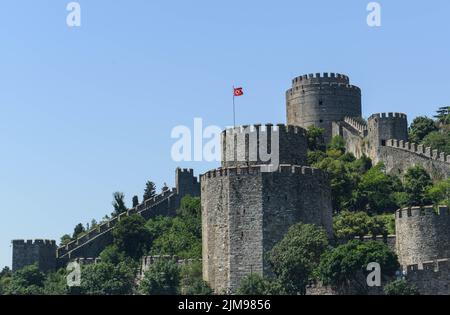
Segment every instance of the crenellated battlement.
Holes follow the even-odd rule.
[[[308,177],[327,178],[327,173],[322,170],[316,168],[304,166],[290,165],[280,165],[278,169],[274,171],[269,169],[266,165],[258,165],[260,166],[238,167],[220,168],[206,172],[205,174],[201,175],[201,181],[207,181],[208,179],[220,177],[238,176],[255,175],[263,173],[271,173],[294,174],[308,176]]]
[[[12,268],[14,272],[30,265],[36,264],[41,272],[45,272],[50,271],[54,271],[56,267],[56,240],[50,240],[39,239],[33,240],[24,240],[12,240],[12,245],[13,253]]]
[[[299,76],[293,79],[292,82],[293,85],[301,84],[305,85],[309,84],[327,82],[335,82],[347,84],[350,82],[349,77],[343,74],[337,73],[328,73],[323,73],[307,74],[300,76]]]
[[[243,167],[253,165],[273,165],[277,166],[281,164],[303,165],[307,164],[307,131],[301,127],[282,124],[263,124],[253,124],[255,125],[241,126],[224,130],[221,135],[221,152],[222,168],[239,167]]]
[[[14,245],[29,245],[52,246],[56,246],[56,241],[54,240],[45,240],[41,239],[31,240],[25,240],[21,239],[23,240],[13,240],[12,243]]]
[[[354,117],[345,117],[344,119],[344,123],[345,122],[355,129],[360,133],[363,135],[367,132],[368,129],[367,124],[362,118]]]
[[[426,158],[442,162],[449,163],[450,165],[450,155],[446,155],[446,154],[430,147],[427,147],[413,143],[406,142],[403,140],[391,139],[386,141],[385,146],[403,150],[416,154],[420,155]]]
[[[377,119],[375,118],[382,119],[407,119],[407,115],[403,113],[393,112],[389,112],[391,113],[377,113],[370,116],[368,120]]]
[[[117,223],[124,219],[126,217],[136,214],[141,214],[151,208],[164,201],[168,198],[176,195],[177,193],[176,187],[172,189],[165,191],[158,195],[133,208],[129,209],[126,213],[122,213],[119,215],[113,217],[107,221],[100,224],[94,228],[91,229],[75,240],[72,241],[63,246],[57,247],[57,257],[60,258],[72,250],[105,233],[109,231],[117,225]]]
[[[421,207],[417,206],[415,207],[405,208],[397,210],[396,213],[396,219],[402,219],[415,217],[430,216],[449,216],[450,214],[448,206],[438,206],[437,209],[433,206],[429,206]]]
[[[228,128],[221,133],[225,136],[229,136],[232,135],[245,133],[264,132],[278,132],[281,134],[298,134],[306,136],[306,129],[297,126],[282,124],[277,124],[275,125],[271,123],[267,123],[265,124],[258,124],[238,126],[233,128]]]
[[[352,91],[357,94],[361,94],[361,89],[357,86],[354,85],[335,82],[322,82],[318,83],[314,83],[307,85],[298,85],[294,86],[286,91],[286,96],[292,96],[297,93],[302,92],[300,93],[305,93],[309,91],[318,90],[322,90],[329,89],[331,93],[337,93],[337,90],[344,90],[348,92]]]

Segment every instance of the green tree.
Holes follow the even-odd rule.
[[[136,196],[133,196],[132,203],[133,208],[137,207],[139,205],[139,201],[138,196],[134,195]]]
[[[396,280],[389,283],[384,287],[384,293],[387,295],[403,296],[404,295],[419,295],[419,292],[416,286],[408,283],[406,280],[402,279],[398,280]]]
[[[368,264],[374,262],[380,264],[382,277],[387,278],[393,277],[395,273],[400,267],[396,256],[385,244],[377,241],[363,242],[354,240],[325,252],[321,258],[317,274],[320,280],[326,285],[330,285],[344,292],[356,292],[359,294],[368,294],[368,287],[366,283],[366,269]]]
[[[450,205],[450,179],[446,179],[438,182],[432,186],[430,186],[427,190],[426,195],[427,199],[431,200],[433,204],[438,205]]]
[[[120,221],[112,231],[113,243],[119,251],[125,253],[125,255],[134,259],[139,259],[145,254],[150,247],[151,243],[151,234],[145,226],[146,222],[140,215],[135,214],[124,218]]]
[[[62,246],[66,245],[72,241],[73,240],[71,236],[67,234],[66,234],[62,236],[60,240],[60,246]]]
[[[143,200],[145,201],[149,199],[152,199],[155,195],[156,197],[156,185],[151,181],[147,181],[146,184],[146,186],[144,190]]]
[[[392,212],[399,208],[394,193],[403,190],[402,184],[399,178],[394,176],[386,175],[385,167],[384,164],[380,163],[363,174],[356,188],[352,193],[352,210],[367,210],[374,213]]]
[[[326,153],[322,151],[308,151],[307,154],[308,165],[312,165],[318,163],[319,163],[327,157]]]
[[[102,262],[108,263],[116,265],[122,262],[126,261],[126,256],[124,252],[120,251],[116,245],[113,244],[108,246],[101,252],[99,256]]]
[[[317,164],[313,165],[325,171],[329,174],[332,196],[332,202],[333,210],[337,212],[347,209],[352,198],[352,192],[357,184],[358,180],[359,174],[352,172],[349,168],[349,163],[330,157],[327,157]]]
[[[439,151],[445,153],[446,155],[450,155],[450,132],[440,132],[436,131],[428,134],[423,140],[423,145]]]
[[[12,274],[11,269],[10,271],[9,267],[4,267],[0,273],[0,295],[2,295],[6,294],[10,285]]]
[[[322,128],[317,127],[313,126],[309,126],[307,130],[307,142],[308,150],[313,151],[325,151],[326,146],[325,145],[324,134],[325,130]]]
[[[125,205],[125,195],[121,192],[115,192],[113,195],[113,200],[112,204],[114,209],[114,211],[112,214],[112,216],[116,216],[120,214],[128,211],[127,207]]]
[[[176,217],[172,218],[162,223],[169,222],[171,223],[167,229],[159,232],[160,236],[154,238],[152,245],[151,252],[152,255],[165,255],[176,256],[187,259],[194,259],[201,258],[201,249],[202,251],[201,236],[198,232],[199,228],[190,223],[182,217]],[[154,220],[146,225],[153,231]],[[161,226],[161,222],[156,222],[156,225]]]
[[[67,285],[67,278],[66,280],[67,275],[65,269],[58,270],[60,271],[50,273],[48,274],[43,284],[44,288],[43,289],[43,294],[48,295],[66,295],[70,293],[70,289]]]
[[[361,237],[369,235],[377,236],[380,235],[388,235],[388,229],[384,220],[377,216],[371,217],[367,213],[363,212],[356,212],[356,213],[344,211],[337,216],[333,220],[333,226],[335,234],[338,239],[347,240],[351,240],[357,237]]]
[[[423,206],[431,203],[431,200],[427,197],[427,192],[433,184],[430,176],[422,166],[414,166],[408,170],[405,176],[404,181],[405,192],[407,193],[408,201],[408,206]]]
[[[129,295],[133,293],[135,273],[135,269],[133,265],[128,263],[122,262],[117,265],[104,262],[85,266],[82,267],[81,288],[81,292],[86,295]]]
[[[139,292],[144,295],[176,295],[179,293],[180,275],[180,271],[175,261],[171,260],[158,260],[151,266],[149,270],[145,272],[144,277],[140,284],[139,288]]]
[[[74,229],[73,236],[72,238],[75,239],[79,237],[84,233],[86,232],[85,228],[82,223],[80,223],[76,225]]]
[[[346,149],[344,148],[346,147],[345,140],[342,136],[334,136],[328,146],[328,150],[336,150],[341,152],[344,153]]]
[[[267,279],[258,274],[249,274],[241,280],[240,284],[236,292],[237,295],[245,295],[249,296],[256,295],[284,295],[284,290],[282,286],[279,282]]]
[[[149,220],[146,225],[147,229],[149,230],[153,240],[151,252],[154,255],[164,255],[177,256],[181,258],[201,259],[201,215],[200,198],[185,196],[181,201],[180,207],[177,211],[177,216],[173,218],[167,217],[159,217]]]
[[[9,295],[42,295],[44,292],[43,287],[44,289],[45,274],[40,271],[37,265],[32,265],[24,267],[24,268],[13,273],[12,277],[8,286],[5,291]]]
[[[324,230],[313,225],[299,223],[290,228],[282,241],[275,245],[269,254],[268,259],[269,263],[278,279],[282,283],[285,288],[287,293],[292,294],[305,294],[308,281],[312,275],[314,269],[319,262],[319,258],[328,246],[328,237]]]
[[[211,295],[213,292],[207,283],[203,280],[202,269],[202,265],[201,261],[195,261],[191,263],[183,266],[182,265],[180,272],[180,288],[181,294],[186,295]]]
[[[434,120],[424,116],[420,116],[420,117],[415,118],[409,128],[409,138],[410,142],[420,144],[425,137],[432,132],[437,131],[438,129],[434,121]]]
[[[450,106],[443,106],[445,107],[441,107],[438,109],[435,117],[441,125],[449,125],[450,123]]]

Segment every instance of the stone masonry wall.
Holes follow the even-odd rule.
[[[128,212],[112,218],[107,222],[101,224],[84,235],[68,244],[57,249],[57,255],[58,265],[62,266],[72,259],[79,257],[97,257],[106,247],[112,243],[112,230],[119,221],[127,216],[138,214],[148,220],[157,216],[172,216],[176,214],[176,210],[179,206],[182,198],[187,195],[198,197],[200,193],[200,185],[192,170],[184,169],[177,169],[175,181],[177,186],[171,190],[167,190],[151,199],[145,201],[136,207],[129,210]]]
[[[427,261],[432,261],[438,259],[450,258],[450,215],[448,207],[440,206],[438,214],[433,207],[415,207],[398,210],[396,214],[396,226],[397,242],[396,246],[400,264],[404,266],[418,264]]]
[[[12,270],[16,271],[30,265],[37,264],[40,270],[44,272],[54,271],[56,267],[56,242],[53,240],[27,240],[29,241],[21,240],[12,240],[13,249],[13,253]]]
[[[287,126],[283,124],[279,124],[275,126],[271,124],[262,125],[257,124],[255,125],[238,127],[225,130],[222,134],[222,168],[235,167],[244,167],[253,165],[274,164],[276,161],[280,164],[307,165],[307,143],[306,130],[296,126]],[[269,160],[270,154],[278,152],[277,161]]]
[[[440,260],[425,262],[418,264],[407,266],[407,273],[406,278],[408,282],[416,286],[421,295],[450,295],[450,259],[440,259]]]
[[[326,73],[322,74],[318,73],[298,77],[293,80],[292,87],[286,93],[287,124],[300,126],[306,129],[310,126],[320,127],[325,129],[325,139],[327,143],[331,140],[332,134],[332,122],[337,121],[342,121],[346,117],[361,117],[361,91],[358,87],[351,85],[348,77],[342,74]]]
[[[386,170],[389,174],[402,175],[411,167],[418,165],[423,166],[427,172],[435,181],[444,179],[450,177],[450,156],[448,157],[430,148],[426,148],[402,141],[389,139],[386,143],[386,145],[379,148],[376,158],[374,160],[375,163],[382,161],[386,165]]]
[[[298,222],[309,223],[324,227],[331,237],[332,231],[332,225],[331,194],[327,176],[319,170],[306,167],[283,165],[278,172],[261,172],[261,167],[236,168],[220,169],[208,172],[202,176],[202,213],[203,265],[204,278],[216,292],[229,292],[235,290],[239,285],[242,278],[251,272],[266,275],[271,275],[270,269],[265,259],[265,254],[278,242],[283,238],[289,227]]]

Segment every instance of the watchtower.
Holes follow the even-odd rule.
[[[321,127],[325,129],[325,139],[328,143],[332,136],[332,122],[341,121],[346,117],[361,117],[361,90],[356,86],[350,84],[349,77],[343,74],[327,73],[318,73],[300,76],[292,80],[292,88],[286,92],[287,124],[300,126],[306,129],[311,126]]]

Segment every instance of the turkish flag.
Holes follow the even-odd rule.
[[[237,88],[234,88],[234,96],[239,97],[239,96],[243,96],[244,95],[243,88],[241,87]]]

